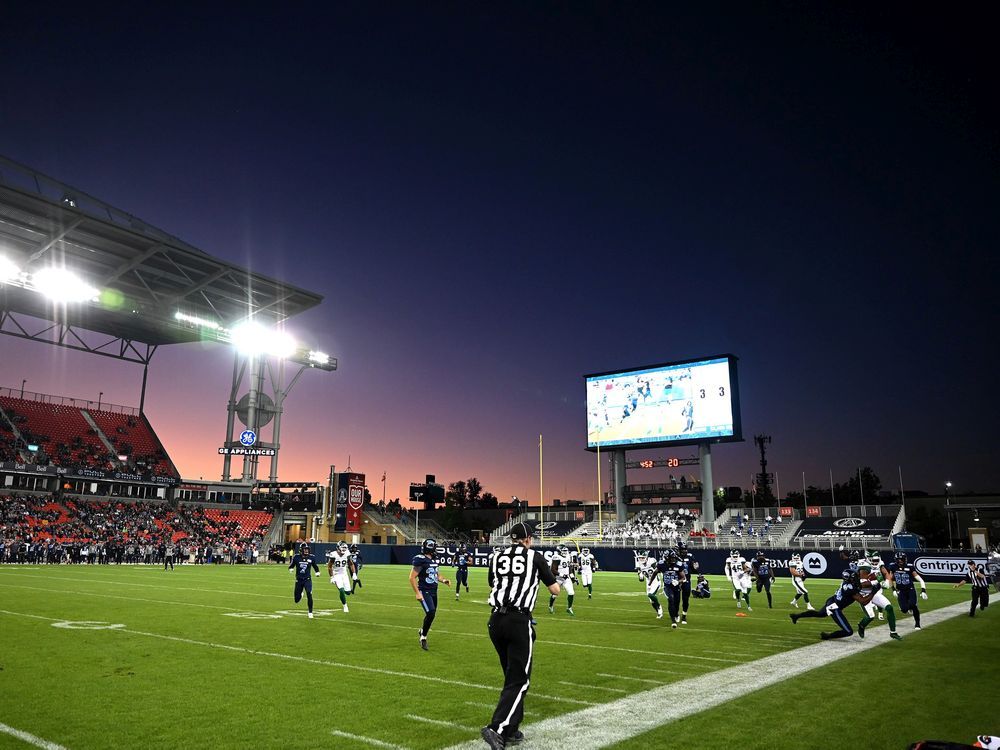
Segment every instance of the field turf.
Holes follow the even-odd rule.
[[[470,594],[441,589],[440,609],[424,653],[416,635],[423,614],[408,586],[406,566],[367,566],[346,615],[325,575],[315,579],[317,617],[310,621],[292,600],[293,577],[282,566],[184,566],[167,573],[155,566],[0,566],[0,725],[67,748],[440,748],[476,740],[496,701],[502,676],[486,632],[485,571],[470,572]],[[634,574],[598,572],[593,601],[577,593],[574,618],[566,615],[564,594],[550,615],[545,594],[537,604],[538,640],[523,732],[531,739],[532,724],[569,715],[564,746],[573,747],[573,718],[597,705],[716,672],[739,684],[741,697],[702,711],[705,696],[685,690],[683,717],[616,743],[615,748],[686,747],[796,748],[805,747],[904,748],[915,739],[934,737],[970,742],[977,733],[1000,734],[1000,605],[971,620],[966,613],[914,633],[910,617],[899,619],[903,642],[890,642],[853,655],[843,641],[822,645],[843,657],[775,685],[756,661],[777,654],[794,661],[833,624],[827,619],[790,623],[792,588],[786,577],[775,584],[773,611],[763,595],[752,594],[753,613],[739,617],[725,580],[713,576],[714,597],[709,601],[692,600],[688,624],[672,631],[667,616],[658,622]],[[931,583],[923,612],[968,600],[969,590]],[[813,603],[818,604],[837,587],[836,580],[810,580]],[[0,732],[0,747],[30,747],[10,733]],[[110,629],[81,629],[88,622],[123,626]],[[645,700],[642,710],[655,715],[662,706]],[[620,712],[613,721],[628,726],[630,713]],[[861,615],[857,606],[848,611],[855,624]]]

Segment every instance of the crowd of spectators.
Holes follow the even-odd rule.
[[[625,545],[651,542],[659,544],[673,544],[686,538],[695,518],[694,514],[684,508],[672,509],[642,510],[628,519],[626,523],[615,527],[606,532],[606,536],[613,540],[621,540]]]
[[[172,506],[162,503],[68,500],[60,504],[48,496],[0,495],[0,562],[75,563],[132,563],[161,561],[167,545],[175,545],[178,560],[209,564],[218,563],[257,562],[268,524],[264,523],[247,534],[236,520],[229,519],[225,510],[217,518],[209,517],[200,506]]]
[[[736,539],[740,539],[745,537],[751,539],[768,539],[772,532],[773,526],[781,524],[781,516],[774,517],[767,515],[762,521],[758,521],[756,525],[747,513],[742,516],[738,516],[736,522],[730,526],[730,536]]]

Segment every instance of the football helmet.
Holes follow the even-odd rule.
[[[688,551],[688,546],[686,542],[682,540],[677,542],[677,548],[679,552],[684,553]]]
[[[586,555],[590,554],[590,552],[589,548],[585,547],[581,549],[581,554]]]
[[[846,582],[852,581],[855,575],[854,571],[849,569],[845,569],[842,573],[842,580]]]
[[[567,546],[563,545],[559,545],[557,549],[558,554],[563,557],[569,557],[569,550]]]
[[[739,550],[733,549],[732,549],[730,553],[730,557],[731,559],[736,560],[740,555]]]
[[[873,553],[869,558],[874,568],[880,568],[883,564],[880,556],[878,553]]]
[[[860,552],[856,550],[852,550],[850,553],[849,558],[851,562],[858,562],[861,557]]]
[[[303,556],[310,554],[310,548],[308,544],[304,543],[300,545],[299,554]]]
[[[356,554],[359,552],[359,548],[358,544],[351,544],[349,548],[349,550],[352,554]]]
[[[467,553],[467,545],[463,543],[459,545],[458,552],[461,553]]]
[[[337,549],[340,554],[347,554],[349,551],[349,546],[346,542],[342,541],[337,545]]]
[[[794,566],[801,565],[801,557],[798,553],[791,555],[790,561],[790,565]]]
[[[895,554],[895,560],[897,564],[902,566],[907,564],[907,557],[905,552],[900,551]]]
[[[437,548],[437,544],[435,540],[431,538],[428,538],[423,541],[421,548],[422,553],[431,555],[435,554]]]
[[[758,550],[756,554],[756,558],[760,561],[764,561],[766,560],[766,556],[764,552],[762,550]]]

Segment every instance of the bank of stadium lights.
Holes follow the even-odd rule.
[[[44,268],[31,272],[23,271],[16,262],[5,256],[0,256],[0,283],[10,283],[41,294],[50,300],[59,304],[95,301],[100,291],[71,269],[55,266]]]
[[[213,330],[217,330],[221,329],[221,325],[217,322],[186,314],[180,311],[176,311],[174,316],[177,321],[198,327]]]

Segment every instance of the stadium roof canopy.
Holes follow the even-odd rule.
[[[53,265],[72,270],[98,291],[92,301],[57,306],[28,285],[18,285],[0,275],[0,332],[38,340],[42,332],[59,339],[50,343],[136,361],[147,361],[157,346],[211,339],[216,325],[226,330],[250,318],[266,325],[275,325],[320,303],[322,296],[214,257],[153,226],[94,197],[0,155],[0,262],[10,261],[27,277]],[[50,324],[37,332],[22,319],[26,315]],[[103,345],[90,341],[84,331],[112,337]]]

